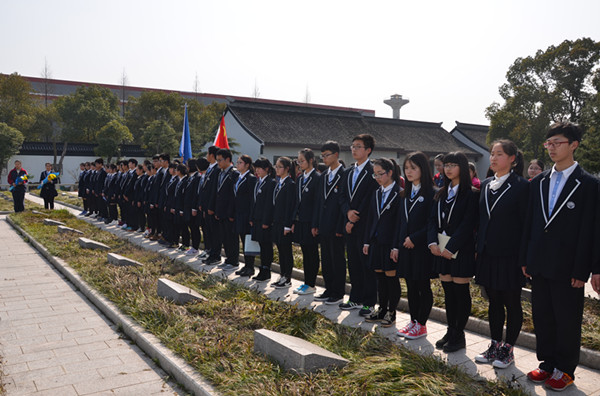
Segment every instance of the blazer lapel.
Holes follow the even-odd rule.
[[[540,182],[539,193],[540,195],[541,207],[545,223],[548,224],[549,214],[549,210],[547,206],[548,202],[549,193],[550,175],[549,171],[543,178]]]
[[[325,200],[327,199],[333,189],[335,188],[340,177],[339,170],[331,183],[328,183],[328,176],[329,175],[325,174],[324,181],[325,185],[324,192],[324,196]],[[328,184],[330,184],[330,185],[328,189]]]
[[[561,192],[554,206],[553,212],[550,218],[547,222],[545,228],[549,225],[563,208],[573,194],[579,187],[581,183],[578,178],[580,175],[580,170],[579,165],[573,172],[568,179]]]

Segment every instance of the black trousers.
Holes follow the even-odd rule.
[[[261,269],[265,269],[270,270],[273,259],[273,245],[272,240],[267,236],[265,239],[259,242],[260,249]]]
[[[245,267],[254,269],[255,257],[256,256],[252,256],[246,255],[244,253],[244,259]],[[245,252],[245,242],[246,234],[238,234],[237,237],[241,242],[243,251]],[[239,256],[239,250],[238,251],[237,253]],[[239,249],[239,243],[238,245],[237,244],[238,248]]]
[[[362,232],[355,229],[352,234],[345,236],[348,265],[348,270],[352,286],[350,296],[350,301],[372,307],[377,303],[377,287],[376,278],[373,270],[368,267],[367,258],[362,252],[363,244],[363,237]]]
[[[142,228],[146,229],[146,215],[143,203],[139,208],[136,203],[135,210],[135,211],[137,218],[137,229]]]
[[[318,246],[316,238],[313,243],[301,244],[301,248],[303,256],[304,283],[311,287],[315,287],[316,278],[318,274],[319,264],[319,255]]]
[[[234,231],[234,222],[226,218],[218,220],[219,239],[220,243],[218,247],[218,251],[221,252],[221,245],[223,246],[225,253],[226,258],[225,262],[234,265],[239,265],[239,244],[237,236]]]
[[[25,188],[21,187],[15,187],[12,192],[13,202],[14,211],[17,212],[23,212],[25,208],[24,209],[24,204]]]
[[[337,237],[333,235],[329,236],[320,235],[321,252],[322,274],[324,279],[326,292],[330,297],[341,298],[345,295],[346,264],[344,248],[344,241],[343,237]]]
[[[44,197],[44,208],[47,209],[54,209],[54,196],[50,197]]]
[[[573,378],[575,369],[578,365],[581,342],[581,330],[584,300],[584,288],[573,288],[570,284],[570,279],[559,280],[552,280],[537,276],[532,278],[532,313],[536,338],[536,351],[538,360],[542,362],[538,366],[545,371],[552,372],[555,367]]]
[[[279,257],[280,270],[281,275],[290,278],[292,273],[293,267],[292,236],[290,232],[289,234],[280,236],[278,242],[276,243],[278,251]]]
[[[100,217],[105,218],[109,217],[108,216],[108,210],[107,203],[101,195],[95,197],[96,201],[96,206],[97,206]]]
[[[210,259],[220,259],[221,255],[221,240],[219,228],[219,222],[215,219],[214,215],[210,215],[206,212],[204,234],[205,238],[205,246],[208,246]]]
[[[111,221],[116,220],[118,220],[118,208],[116,203],[110,203],[109,206],[109,218]]]
[[[185,222],[186,226],[189,231],[189,235],[191,236],[191,245],[194,249],[198,249],[200,244],[201,237],[200,230],[198,222],[200,214],[199,212],[196,216],[192,216],[189,220]],[[185,246],[189,246],[189,243]]]

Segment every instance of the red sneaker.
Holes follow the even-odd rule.
[[[551,377],[552,373],[546,371],[540,368],[538,368],[532,371],[531,371],[527,374],[527,378],[530,380],[535,383],[541,383],[545,382]]]
[[[554,369],[554,373],[552,375],[545,383],[545,387],[551,389],[555,391],[562,391],[574,383],[574,381],[571,376],[557,369]]]

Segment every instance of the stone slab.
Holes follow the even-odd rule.
[[[111,264],[119,266],[135,266],[139,267],[143,266],[143,264],[134,260],[115,253],[108,253],[107,258],[108,262]]]
[[[32,210],[32,213],[38,215],[43,214],[43,213],[36,210]]]
[[[70,227],[59,225],[57,228],[59,233],[74,233],[83,235],[84,233],[81,231]]]
[[[44,225],[59,226],[65,226],[66,224],[62,222],[50,219],[44,219],[43,222]]]
[[[110,249],[110,247],[102,243],[86,238],[80,237],[78,240],[79,244],[82,248],[91,249],[111,250]]]
[[[207,301],[207,298],[201,295],[195,291],[185,286],[164,278],[160,278],[158,282],[157,291],[158,296],[163,297],[178,304],[184,304],[190,301]]]
[[[340,356],[333,353],[302,339],[288,335],[265,329],[254,330],[254,352],[264,354],[275,360],[287,370],[293,370],[300,373],[305,373],[314,372],[321,369],[329,369],[337,367],[343,367],[347,365],[349,361]]]

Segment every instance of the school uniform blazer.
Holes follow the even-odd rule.
[[[167,188],[172,178],[176,177],[175,176],[171,176],[168,170],[169,169],[165,169],[163,175],[159,188],[158,203],[158,207],[163,210],[166,206],[166,202],[168,197],[168,193]]]
[[[233,166],[228,169],[220,182],[219,181],[220,170],[213,176],[216,180],[216,190],[213,196],[213,199],[209,205],[209,209],[215,211],[215,216],[222,220],[234,218],[235,212],[235,206],[234,185],[240,175],[238,171]]]
[[[48,198],[58,196],[55,185],[57,183],[57,179],[52,180],[54,181],[47,181],[42,187],[40,192],[40,196]],[[48,176],[50,172],[44,171],[43,171],[40,176],[40,183]]]
[[[475,228],[477,224],[478,210],[478,193],[469,188],[458,193],[454,201],[454,206],[447,220],[442,220],[442,198],[433,204],[428,226],[428,245],[432,243],[438,243],[438,233],[445,231],[450,238],[445,248],[452,253],[459,252],[457,260],[474,260],[475,246]],[[442,225],[446,223],[445,227]]]
[[[135,189],[134,189],[136,181],[138,178],[138,176],[134,169],[127,173],[129,174],[127,176],[127,180],[124,187],[122,194],[128,198],[129,202],[132,202],[135,198]]]
[[[217,164],[212,167],[208,169],[204,175],[200,189],[199,205],[198,206],[202,208],[202,211],[206,212],[211,207],[211,202],[216,194],[216,191],[218,179],[218,175],[220,171]]]
[[[179,180],[177,176],[172,176],[165,188],[165,202],[164,207],[168,213],[172,209],[176,209],[176,199],[175,194],[176,190]]]
[[[348,222],[347,213],[350,210],[358,210],[360,219],[354,226],[352,232],[358,234],[361,239],[366,222],[366,213],[374,191],[378,188],[378,183],[372,177],[373,171],[373,167],[369,159],[363,169],[359,174],[356,181],[356,186],[352,187],[352,181],[354,170],[356,166],[355,164],[344,171],[343,192],[342,213],[344,226]]]
[[[555,204],[553,214],[548,214],[548,199],[550,187],[550,170],[544,171],[532,180],[530,186],[529,202],[523,237],[523,256],[521,262],[528,274],[554,280],[578,279],[586,282],[592,269],[593,246],[596,208],[598,197],[598,180],[586,172],[578,165],[568,179]]]
[[[201,179],[201,175],[197,172],[190,176],[188,174],[187,184],[184,195],[184,220],[187,222],[191,221],[194,216],[192,216],[192,211],[193,209],[197,210],[196,202],[197,198],[198,185]],[[197,213],[196,218],[201,215]]]
[[[317,192],[319,183],[318,183],[320,174],[316,170],[312,170],[303,186],[303,173],[296,179],[296,205],[294,211],[294,220],[299,222],[312,223],[314,213],[316,208]]]
[[[296,204],[296,189],[295,182],[289,177],[287,177],[279,189],[277,188],[279,183],[277,181],[274,187],[272,196],[273,206],[273,216],[272,220],[273,224],[281,225],[284,227],[291,228],[294,220],[294,211]]]
[[[254,194],[254,190],[257,180],[256,176],[248,172],[245,176],[234,183],[234,198],[235,215],[234,213],[235,224],[234,229],[237,234],[250,234],[250,216],[253,204]],[[235,187],[237,182],[237,190]]]
[[[400,201],[398,213],[398,217],[394,240],[394,247],[402,251],[404,242],[407,236],[412,241],[416,249],[425,247],[428,252],[427,234],[429,218],[431,214],[435,190],[433,189],[428,193],[424,193],[422,186],[411,204],[410,197],[411,191],[406,190],[405,195]]]
[[[163,168],[159,168],[154,176],[154,180],[150,189],[149,197],[150,203],[157,206],[159,205],[161,186],[162,186],[164,177]]]
[[[138,177],[134,183],[133,192],[133,199],[135,203],[139,202],[143,203],[145,200],[145,196],[144,194],[148,176],[146,174],[142,174],[142,175]]]
[[[342,186],[344,179],[344,167],[342,166],[337,172],[331,183],[328,183],[329,176],[327,172],[323,172],[319,177],[317,183],[317,192],[315,208],[313,215],[312,228],[317,228],[319,231],[319,235],[326,236],[333,236],[336,234],[342,234],[346,216],[342,211],[343,192]]]
[[[381,201],[382,193],[379,188],[374,192],[367,213],[365,232],[363,243],[369,245],[375,243],[379,245],[392,245],[394,242],[394,236],[397,225],[398,209],[401,198],[400,195],[400,187],[397,182],[389,192],[382,208]]]
[[[506,257],[513,256],[518,257],[521,243],[524,223],[527,213],[529,189],[529,182],[522,177],[512,172],[497,192],[496,200],[492,203],[489,199],[489,184],[495,178],[491,177],[482,182],[479,200],[479,224],[477,238],[477,253],[482,254],[484,250],[489,254],[498,257]]]
[[[78,197],[83,197],[83,195],[85,192],[85,177],[87,174],[87,170],[84,170],[80,172],[78,182]]]
[[[185,201],[184,202],[186,188],[188,184],[188,176],[186,175],[181,178],[181,179],[177,181],[174,194],[174,207],[176,210],[176,216],[179,217],[179,212],[184,211]]]
[[[90,190],[91,192],[92,188],[91,183],[93,171],[91,169],[84,172],[86,173],[81,177],[83,178],[84,194],[86,194],[88,193],[84,191],[86,190]]]
[[[103,190],[104,185],[107,174],[106,170],[103,167],[99,172],[98,170],[94,181],[93,190],[97,195],[101,195]]]
[[[273,193],[276,182],[273,178],[267,176],[262,182],[257,181],[253,194],[254,197],[250,217],[253,223],[252,232],[252,239],[257,241],[266,240],[264,239],[271,240],[266,234],[270,235],[272,229],[262,229],[262,225],[266,225],[271,226],[273,217]]]

